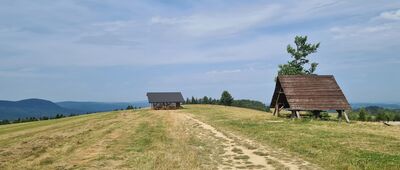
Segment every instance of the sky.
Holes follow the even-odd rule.
[[[0,100],[19,100],[27,98],[40,98],[55,101],[135,101],[146,100],[146,91],[181,91],[185,97],[198,96],[211,96],[219,99],[222,90],[227,90],[237,99],[251,99],[269,103],[275,86],[274,78],[280,65],[291,59],[286,50],[288,44],[292,45],[295,35],[307,35],[310,43],[321,43],[317,53],[310,55],[311,61],[319,63],[316,73],[322,75],[333,74],[350,102],[400,102],[400,1],[396,0],[377,1],[373,0],[344,0],[270,1],[256,0],[251,1],[237,0],[142,0],[15,0],[0,0]]]

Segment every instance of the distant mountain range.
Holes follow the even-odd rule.
[[[33,117],[37,117],[37,118],[45,116],[49,117],[53,117],[58,114],[62,114],[66,115],[73,114],[80,114],[98,112],[115,110],[116,109],[124,109],[128,106],[131,105],[135,107],[148,107],[149,105],[147,101],[129,102],[87,102],[71,101],[57,102],[55,103],[47,100],[39,99],[24,99],[26,100],[14,101],[8,101],[0,100],[0,120],[14,120],[20,118]],[[376,106],[389,109],[400,109],[400,104],[392,103],[351,103],[352,108],[355,109],[371,106]]]
[[[147,101],[131,102],[133,103],[125,102],[115,102],[111,103],[103,102],[83,102],[69,101],[65,101],[63,102],[57,102],[56,104],[64,108],[86,112],[94,112],[109,111],[117,109],[123,109],[127,108],[127,106],[131,105],[135,107],[145,107],[149,106],[148,102]]]
[[[351,103],[352,109],[364,108],[370,106],[376,106],[388,109],[400,109],[400,103]]]
[[[71,101],[59,102],[55,103],[47,100],[39,99],[24,99],[26,100],[14,101],[8,101],[0,100],[0,120],[14,120],[20,118],[33,117],[37,117],[37,118],[45,116],[49,117],[53,117],[58,114],[62,114],[66,115],[71,114],[80,114],[96,112],[109,111],[117,109],[125,109],[127,106],[131,105],[135,107],[147,107],[148,105],[147,101],[131,102],[133,103],[125,102],[114,103],[100,102],[81,102]]]

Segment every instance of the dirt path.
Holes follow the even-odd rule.
[[[218,162],[218,169],[319,169],[318,167],[298,158],[294,158],[294,157],[287,154],[282,151],[258,144],[254,141],[237,136],[230,133],[224,132],[224,133],[218,130],[212,126],[192,117],[190,114],[185,114],[181,113],[181,116],[188,121],[192,122],[192,128],[195,128],[199,130],[198,136],[201,138],[205,138],[213,140],[223,151],[218,154],[221,159]]]

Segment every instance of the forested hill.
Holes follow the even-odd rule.
[[[31,118],[38,118],[47,117],[49,118],[54,117],[58,114],[62,114],[65,116],[72,114],[81,114],[97,112],[109,111],[116,110],[125,109],[129,106],[136,107],[147,107],[148,103],[143,101],[137,102],[99,102],[81,102],[71,101],[61,102],[55,103],[47,100],[39,99],[24,99],[26,100],[14,101],[6,101],[4,100],[0,101],[0,120],[11,120]]]
[[[149,105],[147,101],[129,102],[85,102],[69,101],[66,101],[62,102],[57,102],[58,105],[64,108],[76,110],[79,110],[85,112],[92,112],[111,111],[117,109],[126,109],[128,105],[129,106],[138,107],[146,107]]]
[[[26,100],[14,101],[0,101],[0,120],[7,120],[5,119],[11,120],[20,118],[33,117],[44,117],[42,116],[52,117],[58,114],[67,114],[77,112],[76,110],[68,109],[61,107],[58,105],[50,101],[41,99],[24,99]]]

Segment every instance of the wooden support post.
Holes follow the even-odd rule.
[[[343,113],[347,123],[350,123],[350,121],[346,112],[344,110]]]
[[[292,111],[291,116],[291,118],[296,118],[300,119],[301,117],[299,111],[292,110],[291,113]]]
[[[337,110],[338,114],[338,119],[340,123],[344,114],[345,119],[347,123],[350,123],[350,121],[347,114],[344,110]]]
[[[344,110],[337,110],[338,114],[338,121],[341,122],[342,120],[343,114],[347,123],[350,123],[350,121],[347,114]]]
[[[338,114],[338,118],[337,116],[339,122],[341,122],[342,118],[342,110],[337,110]]]
[[[320,114],[321,112],[317,110],[313,111],[312,111],[314,115],[314,116],[316,119],[321,118]]]
[[[301,118],[300,115],[299,111],[296,111],[296,116],[299,120]]]
[[[279,101],[281,90],[278,92],[278,95],[276,99],[275,106],[275,110],[273,115],[277,114],[278,118],[280,116],[279,113],[280,109],[279,108]]]
[[[291,117],[293,120],[296,116],[296,111],[292,110],[291,113]]]
[[[281,110],[278,106],[277,108],[277,117],[280,117],[280,110]]]

